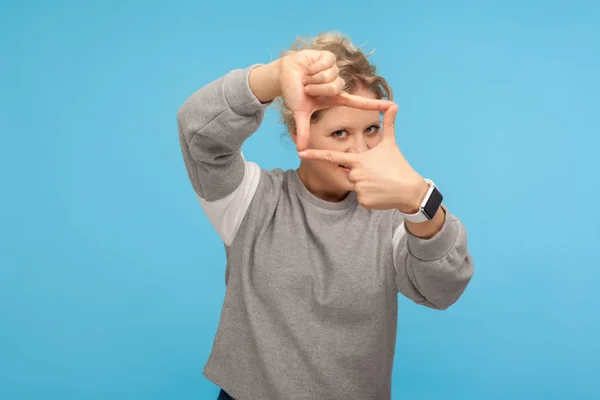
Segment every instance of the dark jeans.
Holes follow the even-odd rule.
[[[232,397],[228,394],[222,389],[221,388],[219,395],[219,396],[217,400],[232,400]]]

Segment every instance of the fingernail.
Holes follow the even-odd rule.
[[[305,156],[308,154],[304,151],[300,151],[302,152],[298,152],[298,156],[301,157]]]

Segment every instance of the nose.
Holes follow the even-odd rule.
[[[365,140],[364,136],[362,135],[352,135],[352,142],[350,147],[347,152],[354,153],[360,153],[365,152],[369,150],[369,147]]]

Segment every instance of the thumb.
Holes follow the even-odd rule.
[[[390,141],[395,142],[395,120],[399,107],[396,103],[386,110],[383,120],[383,130],[382,135],[386,140]]]
[[[310,135],[310,113],[303,111],[298,111],[293,113],[296,129],[296,143],[297,151],[301,151],[305,150],[308,146]]]

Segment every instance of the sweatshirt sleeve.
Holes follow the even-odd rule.
[[[260,179],[260,169],[256,163],[246,161],[241,151],[244,141],[260,127],[266,108],[271,103],[261,103],[251,91],[248,81],[249,72],[259,64],[247,68],[235,70],[199,89],[188,98],[177,112],[178,133],[185,166],[193,188],[208,218],[227,246],[231,243],[255,193]]]
[[[473,275],[474,267],[473,261],[467,247],[467,236],[465,228],[458,218],[449,212],[447,208],[443,205],[446,215],[444,224],[439,232],[431,238],[425,239],[412,235],[406,228],[400,213],[395,214],[397,226],[393,236],[394,263],[396,271],[396,283],[399,292],[417,303],[432,308],[442,310],[446,309],[456,302],[465,290]]]

